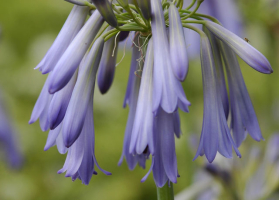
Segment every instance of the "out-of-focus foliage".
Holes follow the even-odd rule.
[[[15,123],[15,128],[19,133],[21,148],[26,160],[23,168],[16,172],[9,169],[4,163],[0,163],[0,199],[19,199],[23,200],[38,199],[109,199],[120,200],[141,199],[156,199],[156,188],[151,176],[145,183],[140,183],[141,178],[148,172],[137,167],[133,172],[129,171],[125,163],[121,167],[117,167],[117,163],[120,158],[128,110],[121,107],[124,96],[129,70],[129,61],[130,53],[126,51],[126,56],[116,70],[116,78],[114,84],[106,96],[102,96],[97,92],[94,107],[96,142],[96,157],[103,168],[113,173],[109,178],[101,173],[93,178],[89,186],[82,185],[80,181],[74,182],[55,173],[63,166],[65,155],[60,155],[54,147],[45,153],[43,149],[47,135],[40,130],[38,122],[32,126],[27,125],[33,107],[45,80],[44,76],[33,69],[43,57],[58,33],[71,9],[72,5],[61,0],[46,0],[40,1],[27,0],[23,1],[0,1],[0,23],[2,34],[0,41],[0,84],[6,95],[4,97]],[[264,137],[268,138],[271,133],[279,129],[279,92],[278,87],[279,81],[278,77],[279,51],[279,10],[277,1],[257,0],[238,1],[244,18],[245,35],[250,40],[252,45],[259,49],[269,60],[275,72],[271,75],[264,75],[255,71],[241,61],[241,69],[257,114]],[[183,84],[187,97],[191,102],[190,113],[181,115],[182,128],[183,134],[182,138],[176,141],[179,175],[178,184],[174,186],[177,193],[190,185],[193,179],[193,175],[202,158],[192,163],[193,156],[188,142],[190,133],[201,133],[203,103],[201,71],[199,61],[191,61],[189,68],[189,73],[186,80]],[[265,146],[266,142],[257,143],[248,137],[243,146],[252,143],[259,146]],[[249,159],[247,154],[243,154],[244,156],[239,162]],[[120,51],[118,61],[124,53]],[[149,161],[147,167],[151,166]]]

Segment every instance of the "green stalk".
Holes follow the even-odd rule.
[[[174,200],[173,184],[171,183],[170,182],[170,187],[168,183],[166,183],[165,186],[164,186],[161,188],[157,187],[157,200]]]

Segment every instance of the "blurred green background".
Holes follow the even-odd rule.
[[[148,172],[138,167],[133,171],[129,171],[124,161],[121,167],[116,167],[122,151],[122,146],[126,122],[128,115],[128,109],[122,109],[122,102],[124,97],[129,70],[130,53],[126,52],[125,60],[117,67],[115,81],[108,94],[102,97],[96,89],[94,107],[96,142],[96,156],[100,165],[106,170],[112,172],[113,176],[106,176],[100,172],[92,178],[91,182],[87,187],[78,180],[72,183],[71,179],[55,173],[63,166],[66,155],[60,155],[54,146],[46,152],[42,151],[48,134],[41,132],[38,121],[33,125],[28,125],[29,118],[37,98],[46,78],[40,72],[33,69],[40,61],[54,40],[61,28],[71,9],[72,5],[61,0],[50,0],[36,1],[32,0],[18,1],[2,1],[0,3],[0,24],[2,35],[0,41],[0,84],[9,113],[17,132],[18,142],[24,158],[24,164],[22,169],[16,170],[9,169],[8,165],[3,161],[0,165],[0,199],[6,200],[57,199],[102,199],[127,200],[156,199],[156,188],[151,175],[145,183],[140,183],[141,178]],[[241,61],[241,68],[264,136],[267,140],[271,134],[279,130],[279,92],[278,88],[279,82],[278,76],[279,52],[279,10],[266,0],[247,0],[238,2],[242,14],[244,18],[245,36],[250,40],[252,45],[260,51],[267,57],[274,69],[274,73],[270,75],[260,74]],[[191,134],[201,134],[203,104],[201,71],[199,59],[190,63],[190,71],[186,80],[183,84],[187,98],[191,101],[190,114],[181,113],[182,130],[183,136],[176,143],[178,162],[178,168],[180,177],[174,188],[176,194],[191,184],[195,170],[204,159],[200,158],[193,163],[193,154],[196,150],[189,145],[189,138]],[[257,143],[248,137],[244,144],[252,143],[264,147],[266,142]],[[124,52],[118,54],[120,60]],[[240,161],[246,159],[244,152],[243,157]],[[147,170],[150,165],[150,160],[147,165]]]

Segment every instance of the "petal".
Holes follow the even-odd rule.
[[[256,70],[262,73],[266,73],[268,74],[273,72],[273,71],[270,64],[266,58],[259,51],[253,47],[247,42],[233,33],[221,26],[213,22],[209,21],[205,21],[205,26],[217,37],[225,43],[240,57],[249,65]]]
[[[49,93],[53,94],[63,88],[70,80],[74,74],[91,43],[98,32],[103,23],[102,18],[98,11],[95,11],[85,24],[78,34],[69,46],[56,65],[50,78],[49,85]]]
[[[40,66],[42,73],[44,74],[48,73],[53,70],[53,69],[67,48],[78,33],[84,24],[86,18],[88,14],[89,9],[88,7],[74,6],[66,21],[57,37],[45,56],[45,58],[44,56],[45,61],[42,66]]]
[[[105,94],[110,88],[112,84],[114,77],[116,65],[117,53],[118,49],[118,45],[119,37],[115,37],[115,36],[111,38],[105,43],[103,51],[102,56],[100,63],[98,75],[98,83],[99,89],[102,94]]]
[[[64,143],[66,147],[70,147],[79,136],[83,126],[86,113],[90,99],[93,95],[96,76],[96,73],[98,69],[102,51],[103,49],[104,41],[101,37],[95,41],[95,42],[92,48],[89,53],[85,56],[83,65],[80,68],[76,84],[74,88],[71,100],[70,100],[68,108],[63,122],[63,126],[62,130]]]
[[[185,38],[182,25],[181,22],[179,13],[177,7],[173,4],[171,2],[169,9],[169,32],[170,52],[171,63],[173,71],[173,72],[178,80],[180,81],[184,81],[186,77],[188,70],[188,60],[187,53],[186,49],[187,49],[185,41]]]

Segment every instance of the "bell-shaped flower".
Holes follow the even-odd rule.
[[[141,54],[137,46],[140,46],[139,41],[139,36],[137,35],[134,40],[135,44],[138,44],[134,46],[133,47],[132,56],[130,68],[129,80],[128,82],[126,94],[124,102],[124,106],[125,108],[128,103],[129,107],[129,111],[128,120],[126,126],[124,140],[123,149],[121,157],[117,165],[121,165],[125,157],[127,163],[130,170],[134,169],[137,163],[143,168],[145,168],[145,161],[147,156],[145,155],[139,155],[130,153],[129,149],[130,147],[131,140],[133,127],[135,118],[138,100],[140,84],[142,79],[134,74],[137,68],[142,66],[141,65],[138,61],[139,58],[140,60]]]
[[[97,79],[100,92],[103,94],[105,94],[110,88],[112,84],[114,77],[116,65],[117,53],[118,49],[118,45],[119,37],[113,36],[115,37],[112,37],[105,43],[103,51],[102,56],[100,63],[98,75],[98,79]]]
[[[114,13],[112,7],[111,3],[107,0],[92,0],[93,3],[101,14],[103,18],[104,18],[107,23],[113,27],[117,27],[118,25],[118,23]]]
[[[273,71],[269,62],[265,57],[264,55],[263,55],[256,49],[243,39],[239,37],[230,31],[218,24],[210,21],[205,21],[204,24],[213,34],[225,43],[241,58],[249,65],[256,70],[262,73],[264,73],[268,74],[273,72]]]
[[[213,161],[217,153],[217,151],[224,156],[228,158],[232,158],[232,146],[239,157],[241,156],[230,134],[230,131],[227,124],[220,93],[218,89],[214,60],[212,53],[212,49],[208,38],[205,34],[201,34],[201,62],[203,82],[204,104],[203,124],[199,147],[194,159],[204,154],[210,163]]]
[[[154,129],[155,149],[155,153],[152,159],[152,163],[149,171],[146,175],[141,181],[144,182],[147,178],[152,169],[155,183],[157,187],[162,187],[166,184],[167,180],[177,184],[178,171],[177,166],[177,162],[175,149],[174,124],[174,114],[167,114],[164,110],[160,108],[154,121]]]
[[[179,81],[184,81],[186,77],[188,70],[188,60],[187,53],[186,48],[187,50],[184,33],[179,13],[177,8],[172,2],[169,7],[169,34],[170,54],[171,64],[173,71],[174,74]]]
[[[33,124],[36,120],[40,118],[40,124],[42,131],[47,131],[49,127],[48,116],[48,108],[51,101],[53,95],[49,94],[48,91],[48,87],[50,76],[50,74],[47,79],[36,102],[32,112],[31,117],[29,121],[29,124]]]
[[[61,57],[80,30],[84,24],[84,23],[89,11],[89,7],[74,6],[66,21],[56,39],[50,48],[45,56],[36,68],[40,68],[40,71],[44,74],[48,73],[53,70],[53,69]]]
[[[107,175],[111,175],[111,173],[104,170],[100,168],[96,160],[94,147],[95,145],[94,127],[93,114],[93,95],[87,108],[86,116],[80,136],[68,150],[67,158],[64,164],[63,168],[58,171],[59,174],[67,171],[65,177],[72,177],[72,180],[75,180],[77,178],[81,179],[82,183],[88,185],[90,181],[93,174],[97,174],[95,170],[95,165],[104,173]]]
[[[64,87],[70,80],[74,74],[86,52],[94,39],[103,23],[103,19],[98,11],[95,11],[87,21],[83,27],[71,43],[58,62],[53,71],[50,78],[48,91],[52,94],[58,91]]]
[[[153,51],[154,53],[152,37],[148,44],[148,48],[146,53],[142,77],[141,76],[141,81],[138,99],[133,126],[129,152],[133,154],[137,154],[139,155],[143,153],[146,148],[148,148],[151,154],[154,154],[155,149],[154,145],[153,124],[154,115],[152,110],[153,78],[153,70],[154,60]]]
[[[54,94],[48,109],[48,117],[50,128],[51,129],[55,129],[62,121],[63,120],[70,101],[72,94],[77,78],[77,70],[71,79],[66,86],[59,91]]]
[[[227,120],[229,113],[229,105],[228,94],[226,84],[224,71],[222,59],[221,55],[221,51],[220,47],[219,42],[216,38],[207,28],[203,26],[203,30],[209,38],[212,49],[213,56],[216,69],[217,84],[221,97],[224,110],[226,118]]]
[[[153,42],[154,42],[154,68],[153,91],[153,111],[155,114],[161,105],[162,109],[168,113],[172,113],[177,110],[178,107],[185,112],[188,112],[188,107],[190,104],[185,95],[182,87],[179,81],[175,77],[172,71],[170,58],[169,45],[166,29],[163,10],[162,9],[161,0],[151,0],[152,15],[151,22]]]
[[[230,96],[231,121],[231,127],[236,145],[239,146],[245,139],[247,134],[246,131],[250,134],[253,139],[257,141],[263,140],[263,139],[257,118],[248,92],[243,78],[237,58],[235,54],[227,44],[223,43],[222,46],[222,53],[224,61],[226,68],[226,72],[228,80]]]
[[[98,38],[93,45],[89,53],[84,56],[84,61],[80,67],[77,80],[73,91],[72,96],[70,101],[63,121],[63,125],[62,130],[64,143],[66,147],[70,147],[80,135],[84,122],[89,103],[90,97],[92,97],[94,93],[94,89],[96,77],[96,75],[99,65],[104,43],[104,41],[102,38]]]

